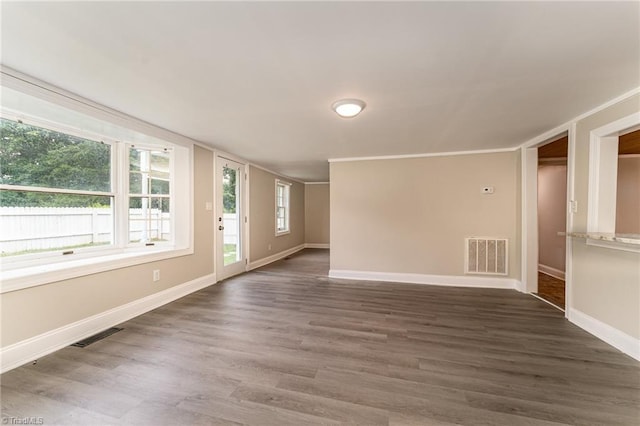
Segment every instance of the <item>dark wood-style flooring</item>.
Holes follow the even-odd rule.
[[[69,347],[1,376],[3,418],[43,417],[44,424],[99,424],[180,425],[203,424],[303,425],[350,423],[368,425],[532,425],[565,424],[594,425],[637,425],[640,421],[640,364],[566,321],[561,312],[533,297],[509,290],[461,288],[327,279],[328,253],[322,250],[307,250],[288,259],[220,283],[119,325],[125,329],[85,348]]]
[[[565,308],[565,283],[564,281],[541,272],[538,272],[538,291],[537,295],[564,310]]]

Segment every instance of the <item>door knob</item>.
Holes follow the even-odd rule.
[[[224,230],[224,226],[221,225],[217,228],[220,230]]]

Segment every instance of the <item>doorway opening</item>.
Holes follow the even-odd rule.
[[[537,290],[534,294],[553,305],[564,311],[566,298],[565,272],[566,258],[567,202],[567,184],[568,136],[564,136],[538,147],[537,182],[538,261],[537,284]]]

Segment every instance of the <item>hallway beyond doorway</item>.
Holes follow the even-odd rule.
[[[538,272],[538,292],[535,294],[563,310],[565,309],[565,283],[564,281],[541,272]]]

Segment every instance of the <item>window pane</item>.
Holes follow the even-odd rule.
[[[169,193],[170,184],[168,180],[151,179],[151,191],[149,191],[153,194],[163,194],[168,195]]]
[[[113,222],[112,197],[103,197],[80,195],[56,194],[16,191],[0,191],[0,248],[3,256],[62,250],[111,244],[113,240]]]
[[[223,213],[237,213],[237,183],[237,170],[227,167],[223,167]]]
[[[160,179],[149,179],[143,176],[143,174],[132,172],[131,171],[129,181],[129,190],[130,194],[155,194],[170,195],[170,183],[168,180]]]
[[[156,209],[163,213],[169,213],[170,199],[168,198],[151,198],[151,205],[152,209]]]
[[[141,169],[140,155],[140,151],[134,148],[132,148],[129,152],[129,167],[130,171],[140,171]]]
[[[241,254],[239,237],[240,233],[240,225],[241,221],[239,215],[236,213],[224,213],[223,218],[224,231],[223,235],[224,261],[224,266],[240,261]]]
[[[240,223],[241,223],[238,193],[239,189],[237,182],[238,170],[225,166],[223,168],[223,223],[224,227],[223,240],[224,257],[223,260],[225,266],[232,264],[241,260],[241,254],[239,237],[240,235]]]
[[[168,179],[170,175],[170,155],[168,152],[164,152],[152,151],[150,161],[150,169],[152,173],[152,176],[157,177]]]
[[[153,176],[165,178],[168,178],[170,174],[170,163],[171,151],[158,151],[141,148],[131,147],[129,155],[129,171],[137,171],[150,172]]]
[[[139,173],[130,172],[129,183],[129,192],[133,194],[142,194],[142,175]]]
[[[129,180],[130,194],[161,194],[168,195],[170,184],[170,162],[171,152],[156,151],[133,147],[131,147],[129,155]]]
[[[15,185],[111,192],[111,145],[80,138],[34,126],[0,118],[0,184]]]
[[[147,243],[151,242],[172,241],[172,236],[170,226],[171,222],[170,203],[170,198],[144,197],[130,197],[129,208],[129,241]]]

